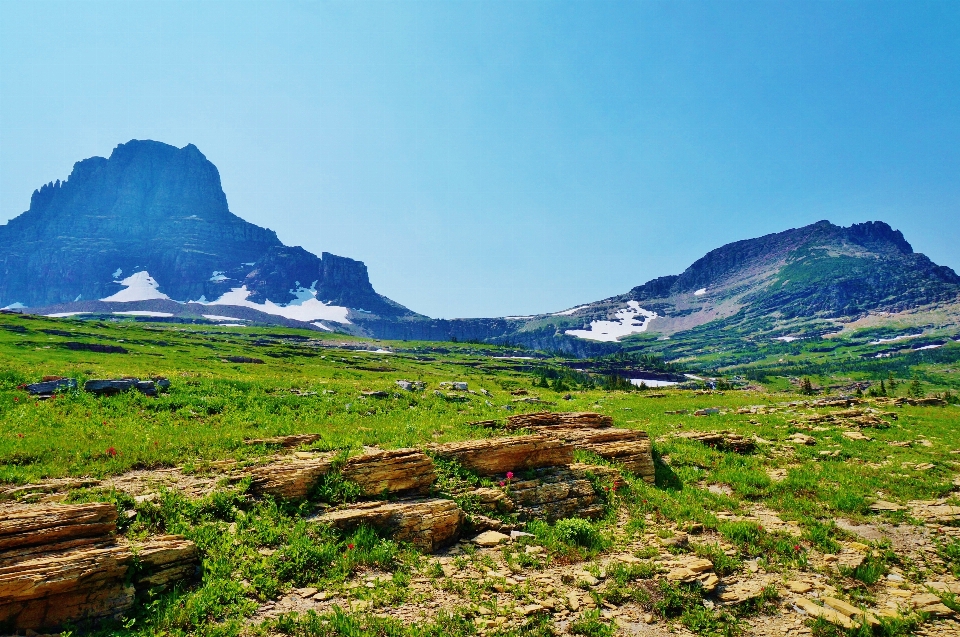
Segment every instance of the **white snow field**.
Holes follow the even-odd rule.
[[[111,314],[117,315],[138,316],[143,317],[166,318],[172,317],[173,313],[152,311],[116,311]]]
[[[694,293],[695,296],[700,296],[705,295],[707,291],[706,288],[697,289]]]
[[[276,304],[269,300],[264,303],[257,303],[247,300],[251,292],[244,286],[232,289],[214,301],[202,303],[206,305],[227,305],[252,308],[265,313],[305,322],[324,320],[347,324],[351,323],[347,317],[349,309],[345,307],[326,304],[316,299],[315,281],[311,288],[305,288],[301,287],[291,292],[297,295],[297,299],[284,306]]]
[[[99,299],[102,301],[109,302],[125,302],[140,301],[156,299],[170,299],[167,295],[159,291],[159,284],[151,277],[147,271],[140,271],[122,280],[117,282],[126,288],[106,298]]]
[[[618,320],[608,321],[595,320],[591,322],[589,329],[573,330],[565,330],[566,334],[584,339],[608,342],[616,342],[620,338],[631,334],[645,332],[648,328],[651,321],[658,317],[656,313],[642,309],[637,301],[628,301],[628,307],[618,310],[615,315]],[[639,322],[638,317],[643,317]]]
[[[590,307],[589,305],[582,305],[570,309],[552,314],[552,316],[567,316],[571,315],[580,310]]]
[[[679,382],[650,379],[630,379],[631,384],[639,387],[639,386],[643,385],[650,388],[664,387],[673,386],[679,384]]]

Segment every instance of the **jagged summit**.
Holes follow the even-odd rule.
[[[164,299],[211,302],[224,298],[260,310],[274,306],[324,304],[389,316],[411,314],[408,310],[374,292],[362,262],[325,253],[320,258],[301,248],[285,246],[271,230],[249,223],[230,212],[217,168],[192,144],[180,148],[150,140],[134,140],[116,147],[109,158],[94,157],[77,162],[67,180],[51,182],[33,193],[30,209],[0,228],[0,307],[15,304],[36,308],[75,302]],[[301,310],[281,313],[297,320],[346,318],[344,312],[323,312],[318,307],[316,312]]]

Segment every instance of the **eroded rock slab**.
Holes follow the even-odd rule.
[[[111,533],[115,531],[118,514],[115,506],[108,503],[89,503],[73,505],[7,505],[0,508],[0,560],[7,552],[17,549],[85,538],[107,539]]]
[[[122,614],[133,606],[137,592],[165,589],[171,583],[193,576],[196,572],[198,556],[196,546],[180,536],[163,536],[132,545],[115,540],[117,509],[112,503],[91,503],[74,505],[8,505],[0,508],[0,622],[16,630],[56,628],[68,622],[72,623]],[[131,569],[137,563],[136,576],[131,577]]]
[[[481,475],[490,476],[531,469],[569,465],[573,460],[574,447],[551,436],[537,434],[533,435],[475,440],[430,446],[431,451],[440,457],[458,462],[467,468]]]
[[[506,495],[521,519],[544,519],[551,523],[559,519],[569,517],[594,518],[602,516],[604,509],[602,498],[596,493],[593,483],[588,479],[589,466],[575,465],[572,467],[540,469],[535,478],[514,482],[506,489]]]
[[[716,448],[730,450],[739,453],[749,453],[753,451],[756,443],[752,440],[730,431],[703,432],[697,431],[678,433],[677,437],[696,441],[711,447]]]
[[[518,414],[507,419],[507,427],[511,429],[529,428],[570,427],[597,428],[611,427],[613,423],[612,417],[592,412],[540,412],[528,414]]]
[[[458,538],[465,521],[465,514],[453,500],[434,498],[427,498],[390,502],[364,502],[324,513],[311,519],[319,523],[328,524],[338,529],[351,530],[363,524],[369,525],[386,533],[396,540],[409,542],[426,552],[432,552]]]
[[[387,451],[371,449],[360,455],[347,459],[341,467],[342,476],[360,485],[362,496],[373,496],[385,493],[418,493],[427,491],[435,479],[433,464],[429,456],[416,449],[400,449]],[[254,491],[290,499],[306,498],[322,477],[337,466],[336,453],[303,454],[280,458],[276,461],[250,470]]]

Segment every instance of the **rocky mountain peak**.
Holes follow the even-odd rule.
[[[233,296],[248,303],[281,305],[304,302],[307,295],[323,303],[393,314],[409,311],[375,293],[362,262],[325,253],[322,259],[301,248],[285,246],[273,231],[248,222],[230,212],[217,168],[192,143],[180,148],[152,140],[133,140],[117,146],[108,158],[94,157],[77,162],[67,180],[48,183],[33,193],[30,209],[0,228],[0,307],[16,303],[31,307],[114,298],[130,275],[148,271],[153,298],[213,301],[239,288]]]

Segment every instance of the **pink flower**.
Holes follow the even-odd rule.
[[[512,479],[514,476],[513,472],[508,471],[506,474],[507,481],[508,480],[512,480]]]
[[[502,487],[506,485],[506,482],[504,481],[500,481],[498,485]]]

